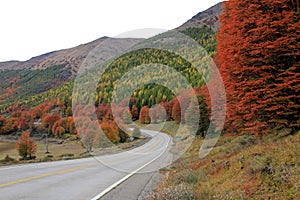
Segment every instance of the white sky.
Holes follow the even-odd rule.
[[[172,29],[179,26],[198,13],[214,5],[223,0],[119,0],[18,0],[1,0],[0,5],[0,61],[17,60],[26,60],[38,55],[52,51],[76,46],[94,40],[103,36],[108,36],[113,37],[122,33],[136,29],[149,28]]]

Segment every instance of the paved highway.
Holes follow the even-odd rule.
[[[163,133],[143,130],[147,134],[153,137],[151,140],[142,146],[128,151],[115,154],[82,159],[33,164],[19,165],[4,167],[0,167],[0,198],[8,200],[25,199],[42,199],[57,200],[76,199],[80,200],[93,199],[98,199],[127,179],[137,173],[145,173],[159,168],[163,166],[168,162],[166,158],[171,141],[169,136]]]

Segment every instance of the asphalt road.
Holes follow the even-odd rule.
[[[115,154],[75,160],[50,162],[46,163],[19,165],[4,167],[0,167],[0,199],[12,200],[21,199],[42,199],[57,200],[76,199],[80,200],[93,199],[97,199],[106,195],[112,189],[120,187],[128,181],[127,179],[137,179],[131,187],[143,185],[152,177],[148,175],[165,165],[168,160],[168,149],[170,145],[170,136],[159,132],[145,131],[148,134],[152,136],[151,140],[142,146],[128,151]],[[139,176],[144,178],[136,178]],[[118,194],[114,194],[116,198]],[[119,196],[122,197],[122,192]]]

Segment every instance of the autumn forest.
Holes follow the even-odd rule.
[[[125,54],[113,61],[101,77],[97,77],[98,84],[95,92],[94,103],[97,120],[109,140],[115,144],[127,143],[130,136],[120,127],[116,123],[116,118],[122,118],[125,128],[133,121],[142,126],[149,123],[157,124],[163,122],[162,116],[166,114],[166,120],[176,125],[182,123],[189,126],[189,121],[184,119],[193,117],[191,113],[195,109],[199,110],[200,116],[196,134],[198,138],[205,138],[210,123],[218,127],[218,121],[212,118],[211,99],[226,98],[226,103],[218,106],[226,111],[226,118],[222,136],[231,140],[240,137],[247,138],[257,142],[283,131],[287,133],[284,137],[296,135],[300,129],[300,0],[229,0],[222,3],[223,12],[220,16],[220,27],[218,31],[214,31],[209,24],[190,27],[179,31],[194,40],[206,50],[208,56],[212,57],[217,66],[218,72],[212,70],[208,67],[203,67],[201,73],[197,71],[192,64],[180,56],[168,51],[153,49],[143,49]],[[67,64],[53,65],[43,69],[0,69],[0,136],[14,136],[20,139],[16,142],[20,157],[31,157],[36,152],[37,146],[29,137],[42,138],[46,135],[53,139],[67,138],[78,141],[83,141],[91,139],[87,136],[79,135],[75,125],[73,116],[81,112],[84,108],[72,108],[72,95],[74,83],[74,69],[69,68]],[[195,107],[189,97],[191,90],[183,91],[180,96],[176,96],[171,90],[161,85],[153,83],[144,85],[133,92],[130,99],[122,99],[129,102],[129,106],[118,108],[121,116],[114,116],[111,107],[113,91],[120,78],[137,65],[156,63],[171,67],[182,75],[190,83],[193,91],[196,95],[199,106]],[[215,78],[219,72],[226,90],[226,96],[220,97],[218,92],[221,88]],[[193,159],[191,169],[195,170],[213,161],[200,164]],[[172,79],[172,73],[167,74],[162,70],[156,74]],[[151,76],[146,73],[139,79],[150,80]],[[208,92],[207,83],[213,88],[214,92]],[[85,132],[93,132],[88,126],[84,126]],[[246,196],[251,197],[252,193],[246,189]],[[92,150],[92,146],[85,146],[88,152]],[[289,196],[296,197],[298,192],[294,192]],[[165,109],[165,113],[161,112],[160,106]],[[22,145],[26,146],[27,150],[22,150]],[[181,114],[182,110],[186,111],[185,115]],[[211,172],[212,176],[219,172]],[[177,82],[179,88],[182,83]]]

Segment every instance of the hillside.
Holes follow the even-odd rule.
[[[51,52],[31,58],[30,60],[22,62],[20,61],[16,61],[0,62],[0,69],[7,69],[11,70],[24,69],[29,69],[33,70],[40,69],[40,70],[45,69],[49,67],[56,66],[60,65],[65,71],[69,71],[71,73],[71,77],[74,78],[79,67],[90,51],[99,45],[109,37],[103,37],[88,43],[84,44],[68,49]],[[126,43],[130,44],[142,40],[140,39],[125,38],[121,39],[114,39],[121,43]],[[115,47],[118,48],[118,46]]]
[[[184,30],[188,28],[199,28],[205,25],[210,28],[215,32],[216,32],[219,30],[220,26],[219,16],[222,12],[222,3],[219,3],[214,6],[204,11],[199,13],[193,17],[185,23],[177,28],[175,29],[178,30]]]
[[[179,159],[170,166],[161,170],[165,177],[161,184],[153,194],[151,200],[184,199],[205,199],[210,200],[237,199],[241,200],[246,199],[274,199],[278,200],[299,199],[300,195],[299,191],[300,187],[299,181],[300,179],[300,150],[299,146],[300,138],[300,132],[290,135],[286,131],[281,132],[267,137],[261,140],[257,140],[254,136],[249,135],[237,136],[225,136],[221,137],[212,152],[206,157],[202,159],[199,158],[199,150],[203,142],[202,138],[196,138],[187,152]],[[164,130],[169,133],[174,133],[174,124],[167,124]]]
[[[74,76],[82,62],[87,56],[90,50],[101,44],[106,38],[100,38],[98,40],[69,49],[52,52],[36,57],[24,62],[13,61],[0,64],[2,67],[0,75],[1,84],[0,97],[0,134],[20,134],[20,132],[28,130],[33,134],[37,134],[48,130],[54,137],[69,137],[72,135],[78,138],[77,131],[74,127],[72,104],[72,99]],[[115,126],[110,107],[111,97],[113,89],[120,77],[137,65],[152,63],[158,63],[170,66],[182,74],[197,91],[200,103],[206,108],[204,100],[198,89],[204,84],[203,77],[208,78],[210,72],[206,65],[202,67],[202,71],[199,75],[191,64],[179,56],[163,50],[153,49],[145,49],[128,53],[123,55],[112,63],[101,77],[93,77],[98,83],[95,98],[96,113],[99,123],[106,125],[108,130],[114,130],[110,137],[114,138],[114,142],[124,141],[124,134],[119,128]],[[167,116],[169,120],[180,120],[180,112],[173,112],[173,105],[179,107],[178,102],[173,93],[170,89],[154,84],[148,84],[138,89],[134,92],[130,102],[130,110],[134,119],[139,119],[140,112],[155,104],[161,104],[168,109]],[[216,51],[216,37],[214,32],[207,26],[202,26],[198,27],[191,27],[180,31],[189,36],[201,44],[207,51],[206,57],[209,55],[214,55]],[[125,38],[110,38],[106,41],[112,42],[115,50],[117,50],[123,46],[130,46],[142,40],[143,39]],[[144,80],[151,80],[151,74],[145,73],[141,78]],[[163,70],[156,71],[158,76],[168,74]],[[36,121],[42,121],[42,126],[34,126]],[[110,50],[108,50],[106,56],[110,57]],[[81,94],[81,98],[86,98],[85,94]],[[204,116],[207,124],[207,112]],[[168,77],[172,78],[173,74],[169,74]],[[182,51],[186,48],[183,44]]]
[[[79,45],[79,46],[68,49],[65,49],[46,53],[32,58],[26,61],[12,61],[0,62],[0,69],[15,69],[44,69],[53,66],[64,65],[64,69],[72,71],[72,76],[76,72],[83,60],[91,50],[102,43],[108,37],[102,37],[100,38],[88,43]],[[189,28],[200,28],[205,25],[210,28],[214,31],[218,30],[220,26],[219,20],[219,16],[222,12],[222,3],[219,3],[214,6],[204,11],[199,13],[183,24],[175,29],[181,31],[185,30]],[[127,38],[123,39],[117,39],[121,41],[132,42],[140,41],[142,39]]]
[[[0,62],[0,83],[1,87],[0,92],[0,109],[12,104],[16,101],[21,102],[28,102],[34,99],[31,105],[35,105],[42,102],[46,99],[51,99],[51,94],[56,94],[55,98],[59,93],[61,86],[65,84],[70,85],[68,82],[73,80],[79,68],[89,52],[104,41],[109,41],[114,42],[116,50],[121,46],[127,45],[129,46],[143,40],[142,39],[128,38],[113,38],[103,37],[91,42],[68,49],[50,52],[39,56],[34,57],[27,61],[22,62],[18,61]],[[197,24],[200,26],[184,26],[177,29],[183,33],[193,38],[203,46],[207,50],[210,55],[214,55],[216,50],[216,38],[214,33],[207,25]],[[218,13],[215,11],[219,6],[217,5],[195,16],[193,19],[202,19]],[[121,61],[124,63],[128,62],[129,66],[132,66],[136,64],[136,59],[138,59],[138,63],[149,63],[146,57],[151,54],[144,52],[144,61],[140,59],[136,55],[131,59],[129,55],[129,61]],[[108,72],[108,74],[113,73],[122,75],[125,71],[122,62],[115,61],[118,72]],[[110,82],[111,87],[116,78],[110,81],[110,79],[115,76],[108,75],[108,79],[103,80],[103,82]],[[196,83],[196,79],[193,77],[193,86],[199,86],[203,83]],[[190,79],[191,71],[187,73],[186,78]],[[102,87],[100,97],[106,89]],[[50,92],[50,89],[53,89],[58,87],[58,89]],[[166,57],[166,54],[163,54],[159,57]],[[71,94],[71,91],[65,91],[65,93]],[[159,52],[152,52],[152,54],[159,54]],[[154,62],[156,59],[155,57],[150,61]],[[168,100],[170,100],[172,96],[168,95]],[[161,89],[161,92],[165,91],[165,89]],[[147,93],[154,92],[152,90]],[[109,95],[112,91],[108,91]],[[163,58],[157,58],[158,60]],[[44,98],[39,98],[43,96]]]
[[[23,62],[13,61],[0,63],[0,87],[1,85],[0,94],[0,109],[4,104],[16,102],[16,100],[20,101],[30,99],[30,97],[52,89],[74,79],[79,68],[90,51],[107,39],[107,37],[103,37],[92,42],[68,49],[52,52],[35,57]],[[134,44],[142,39],[130,39],[132,38],[115,39],[111,38],[110,41],[121,46]],[[121,47],[115,45],[116,50]]]
[[[229,0],[218,4],[198,14],[176,29],[182,33],[192,38],[206,50],[191,52],[186,42],[175,44],[178,51],[186,53],[186,58],[165,49],[145,48],[123,54],[105,67],[105,71],[100,74],[98,68],[85,70],[89,76],[84,76],[74,79],[76,72],[90,50],[103,42],[107,38],[101,38],[90,43],[69,49],[47,53],[24,62],[13,61],[0,63],[0,135],[9,136],[18,136],[25,131],[29,131],[34,136],[47,132],[53,138],[71,139],[82,142],[88,151],[92,151],[95,145],[107,144],[105,138],[94,127],[99,124],[110,141],[115,144],[123,143],[129,140],[130,134],[123,132],[134,126],[132,133],[140,134],[136,125],[159,124],[166,120],[163,131],[174,137],[172,148],[181,147],[192,138],[192,144],[180,158],[162,170],[165,174],[165,179],[153,196],[155,200],[178,199],[299,199],[300,133],[300,58],[300,43],[298,35],[300,24],[300,5],[298,1],[280,0],[276,1],[262,0],[263,4],[257,1],[249,1]],[[157,42],[158,46],[173,40],[167,32],[143,41]],[[118,45],[115,49],[141,41],[143,39],[113,39]],[[169,88],[155,82],[154,77],[164,78],[162,81],[182,90],[179,95]],[[217,61],[218,70],[211,70],[211,56]],[[220,115],[224,116],[225,125],[220,127],[218,119]],[[118,88],[119,92],[114,103],[112,96]],[[200,157],[203,152],[210,151],[208,157]],[[193,66],[190,58],[200,61]],[[191,93],[196,96],[196,102],[192,102]],[[77,99],[84,103],[73,106]],[[175,74],[179,74],[186,79],[179,79]],[[185,85],[186,80],[191,87],[180,87]],[[226,95],[220,91],[225,87]],[[199,110],[200,118],[194,113]],[[120,125],[115,123],[122,118]],[[142,66],[136,71],[136,66]],[[221,112],[226,107],[226,113]],[[198,124],[192,124],[193,119]],[[135,83],[142,84],[135,87]],[[116,112],[112,111],[112,104]],[[220,137],[216,133],[222,133]],[[219,76],[222,80],[218,82]],[[219,141],[214,144],[215,139]]]

